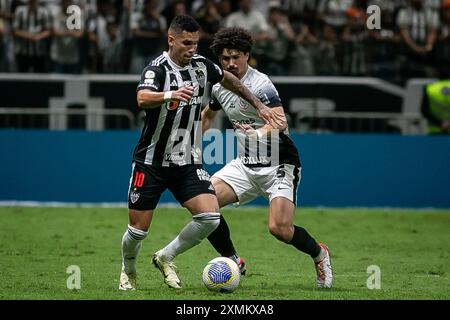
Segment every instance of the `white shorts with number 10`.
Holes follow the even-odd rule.
[[[301,178],[301,169],[291,164],[281,164],[277,166],[267,167],[262,167],[250,168],[246,166],[238,159],[234,159],[213,175],[213,177],[218,178],[229,184],[236,194],[239,201],[236,205],[242,205],[255,199],[259,196],[263,196],[270,201],[277,197],[285,197],[296,205],[297,192],[297,188]]]

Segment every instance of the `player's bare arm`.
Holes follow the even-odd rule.
[[[138,91],[137,96],[137,103],[140,108],[150,109],[154,108],[159,107],[165,102],[169,100],[174,101],[181,101],[188,102],[192,96],[194,91],[193,87],[182,87],[175,91],[156,92],[149,90],[142,90]]]
[[[283,126],[283,119],[273,112],[272,109],[263,104],[237,77],[230,72],[224,70],[224,77],[220,84],[227,89],[243,98],[249,102],[258,112],[258,116],[264,120],[267,124],[271,124],[275,127],[276,126]]]
[[[206,106],[201,113],[202,130],[202,134],[203,133],[209,129],[210,129],[218,112],[213,110],[208,107],[210,106]]]

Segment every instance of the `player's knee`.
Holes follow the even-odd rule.
[[[287,243],[291,241],[292,237],[292,230],[291,225],[287,224],[282,224],[275,222],[269,222],[269,231],[274,237],[283,242]]]
[[[200,224],[210,233],[212,232],[219,226],[220,222],[220,216],[221,216],[219,212],[205,212],[207,213],[202,213],[194,215],[193,216],[193,220]]]
[[[128,227],[127,232],[130,237],[136,240],[141,240],[145,239],[148,234],[147,228],[147,230],[143,230],[139,228],[133,227],[135,226],[128,225]]]

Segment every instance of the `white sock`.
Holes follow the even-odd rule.
[[[135,228],[129,225],[123,236],[122,241],[122,270],[128,274],[136,272],[136,260],[141,248],[141,243],[143,239],[147,236],[148,232],[141,230]]]
[[[160,251],[161,254],[166,261],[171,261],[178,255],[195,246],[199,243],[216,229],[220,222],[220,213],[213,212],[212,212],[198,214],[193,216],[193,220],[186,225],[181,231],[176,238]]]

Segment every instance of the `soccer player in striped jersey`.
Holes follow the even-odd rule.
[[[122,269],[120,277],[119,290],[134,290],[136,286],[136,262],[142,241],[148,234],[154,211],[162,193],[168,188],[182,206],[189,210],[193,218],[172,242],[154,254],[152,262],[163,274],[165,283],[171,288],[181,288],[181,282],[176,274],[173,262],[175,257],[198,244],[216,228],[221,219],[217,199],[208,174],[202,167],[201,142],[201,126],[200,117],[202,100],[209,87],[219,82],[223,85],[249,102],[261,118],[268,123],[279,123],[280,118],[251,93],[232,73],[223,70],[208,59],[195,54],[199,40],[199,25],[192,17],[184,15],[175,17],[168,30],[168,51],[154,60],[143,70],[140,83],[137,88],[137,98],[138,106],[146,111],[145,124],[139,141],[134,151],[128,198],[129,225],[123,236],[122,243]]]
[[[238,157],[227,164],[212,176],[212,181],[220,207],[233,203],[243,204],[261,196],[269,199],[269,209],[268,228],[271,234],[281,241],[291,245],[312,257],[316,268],[317,277],[316,282],[318,287],[330,288],[332,284],[332,269],[327,245],[316,242],[304,228],[293,224],[296,205],[296,196],[301,170],[299,155],[296,147],[288,135],[287,123],[280,125],[263,123],[248,103],[220,84],[213,85],[211,102],[202,112],[202,129],[207,130],[211,125],[218,111],[222,109],[234,126],[238,144]],[[281,117],[285,118],[282,104],[276,88],[267,76],[247,64],[252,45],[251,34],[242,28],[225,28],[216,33],[211,48],[218,57],[223,69],[234,74],[265,104]],[[207,238],[221,255],[238,258],[229,235],[229,228],[223,219],[218,227]]]

